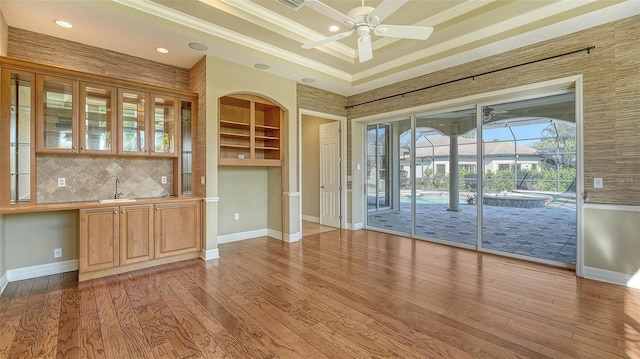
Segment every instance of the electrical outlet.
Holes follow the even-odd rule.
[[[594,178],[594,188],[603,188],[603,182],[602,178]]]
[[[66,179],[64,178],[59,178],[57,179],[58,183],[58,187],[66,187]]]
[[[205,177],[206,176],[201,176],[201,177],[200,181],[202,185],[205,185],[206,184]]]
[[[54,251],[54,258],[61,258],[62,256],[62,248],[55,248]]]
[[[163,184],[167,184],[167,176],[162,176],[161,179],[161,183]]]
[[[234,219],[237,220],[239,220],[239,213],[235,213],[234,215]]]

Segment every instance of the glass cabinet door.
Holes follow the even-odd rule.
[[[146,107],[146,94],[142,92],[120,89],[119,94],[120,101],[119,106],[120,131],[119,144],[119,152],[122,154],[131,154],[144,155],[148,153],[146,123],[145,119]]]
[[[187,195],[192,194],[192,183],[193,161],[193,139],[194,127],[193,115],[192,102],[182,100],[180,105],[181,123],[181,164],[180,168],[181,174],[180,178],[181,182],[181,195]]]
[[[176,121],[176,100],[173,98],[154,95],[153,110],[153,127],[151,155],[168,155],[172,156],[176,155],[176,136],[177,132]]]
[[[112,109],[115,104],[115,91],[112,87],[94,84],[82,83],[80,91],[80,153],[92,153],[115,154],[115,138],[113,113]]]
[[[76,114],[78,94],[78,88],[77,81],[47,76],[38,76],[39,95],[38,102],[41,109],[38,118],[38,136],[37,147],[39,152],[77,152],[77,127]]]
[[[32,202],[32,191],[31,171],[32,165],[32,140],[34,124],[33,107],[35,98],[34,73],[15,72],[11,70],[2,69],[2,90],[9,92],[8,102],[3,103],[2,113],[9,122],[9,158],[4,157],[0,159],[0,167],[2,171],[2,184],[6,183],[4,175],[9,174],[8,187],[0,186],[4,190],[8,189],[10,193],[4,192],[0,194],[0,205],[7,202],[11,204]],[[7,163],[9,167],[7,172]]]

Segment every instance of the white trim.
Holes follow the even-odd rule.
[[[300,192],[285,192],[283,193],[285,197],[293,197],[300,196]]]
[[[364,226],[363,222],[361,222],[353,224],[353,230],[357,230],[365,228],[364,227]]]
[[[319,217],[306,215],[303,214],[302,217],[303,220],[306,221],[314,223],[320,223],[320,219]]]
[[[583,273],[585,278],[619,285],[633,288],[640,289],[640,273],[637,273],[634,275],[602,269],[591,267],[585,266]]]
[[[57,262],[9,270],[8,269],[6,275],[9,282],[57,274],[78,270],[78,260],[69,260],[67,261]]]
[[[267,229],[261,229],[257,230],[243,232],[231,233],[233,234],[219,235],[217,238],[217,244],[221,244],[255,238],[259,237],[268,236],[270,231]]]
[[[210,197],[208,198],[204,198],[204,201],[207,203],[219,202],[220,198],[221,197]]]
[[[281,240],[282,240],[282,233],[281,231],[277,231],[272,229],[267,229],[267,236]]]
[[[634,205],[620,205],[608,204],[588,203],[584,203],[584,209],[606,210],[615,211],[623,211],[636,212],[640,212],[640,206]]]
[[[289,234],[285,235],[285,239],[284,237],[283,241],[290,243],[296,242],[300,240],[302,237],[302,236],[301,232],[295,232],[297,233]]]
[[[200,257],[206,261],[220,258],[219,253],[219,249],[217,248],[214,249],[206,250],[201,251],[201,253]]]
[[[7,272],[5,272],[0,279],[0,295],[3,293],[6,288],[8,284]]]
[[[341,80],[351,82],[353,77],[351,74],[336,68],[297,54],[233,31],[218,25],[213,24],[193,16],[187,15],[165,6],[153,2],[149,0],[112,0],[120,4],[164,19],[202,32],[261,52],[312,69],[316,70]]]

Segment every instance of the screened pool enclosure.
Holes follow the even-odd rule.
[[[475,249],[479,248],[572,267],[576,261],[576,191],[577,149],[574,93],[562,93],[547,96],[459,109],[443,112],[412,115],[406,118],[367,125],[367,228]]]

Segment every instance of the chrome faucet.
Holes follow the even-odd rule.
[[[119,192],[118,191],[118,185],[120,181],[119,178],[116,178],[115,187],[115,192],[114,199],[118,199],[124,194]]]

